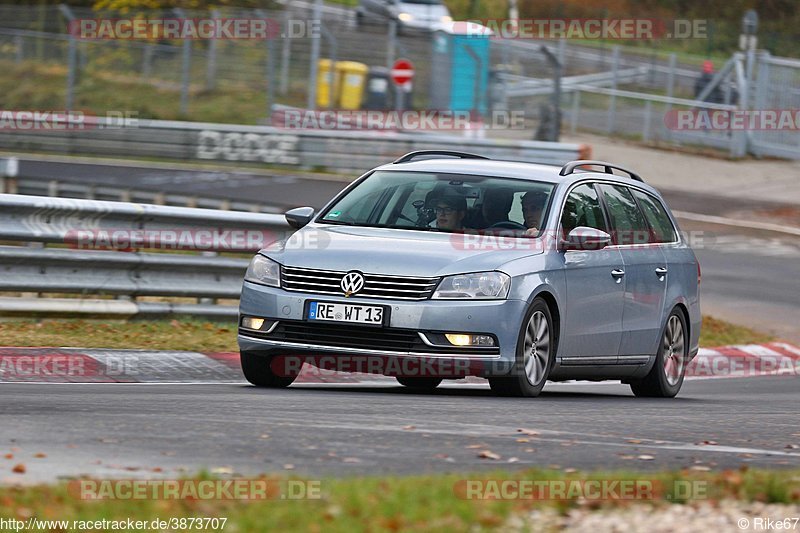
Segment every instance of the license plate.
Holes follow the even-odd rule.
[[[374,325],[382,325],[384,322],[384,315],[385,309],[381,306],[373,306],[354,304],[315,302],[311,302],[308,309],[308,320],[314,320],[356,323]]]

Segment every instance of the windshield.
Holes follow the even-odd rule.
[[[513,179],[454,174],[441,174],[395,171],[377,171],[364,180],[325,212],[320,218],[320,222],[348,225],[449,232],[494,232],[521,237],[538,237],[541,232],[543,220],[549,204],[554,184]]]

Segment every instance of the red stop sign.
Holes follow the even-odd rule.
[[[394,83],[398,85],[404,84],[412,80],[414,76],[414,68],[412,63],[406,59],[398,59],[394,64],[391,70],[391,77]]]

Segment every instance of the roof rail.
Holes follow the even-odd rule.
[[[479,159],[486,160],[490,159],[487,157],[465,152],[446,150],[420,150],[416,151],[410,152],[393,161],[393,164],[403,163],[411,161],[418,157],[431,156],[448,156],[463,159]]]
[[[585,166],[603,166],[605,174],[613,174],[612,169],[618,170],[628,174],[631,179],[642,182],[645,182],[638,174],[621,166],[603,161],[593,160],[575,160],[564,165],[559,173],[560,176],[566,176],[574,173],[576,169]]]

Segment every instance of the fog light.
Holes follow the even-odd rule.
[[[495,346],[493,336],[487,335],[454,334],[453,334],[448,333],[444,335],[452,345],[459,346]]]
[[[253,317],[244,317],[242,320],[242,327],[245,328],[255,330],[260,330],[265,323],[265,319],[261,318]]]

